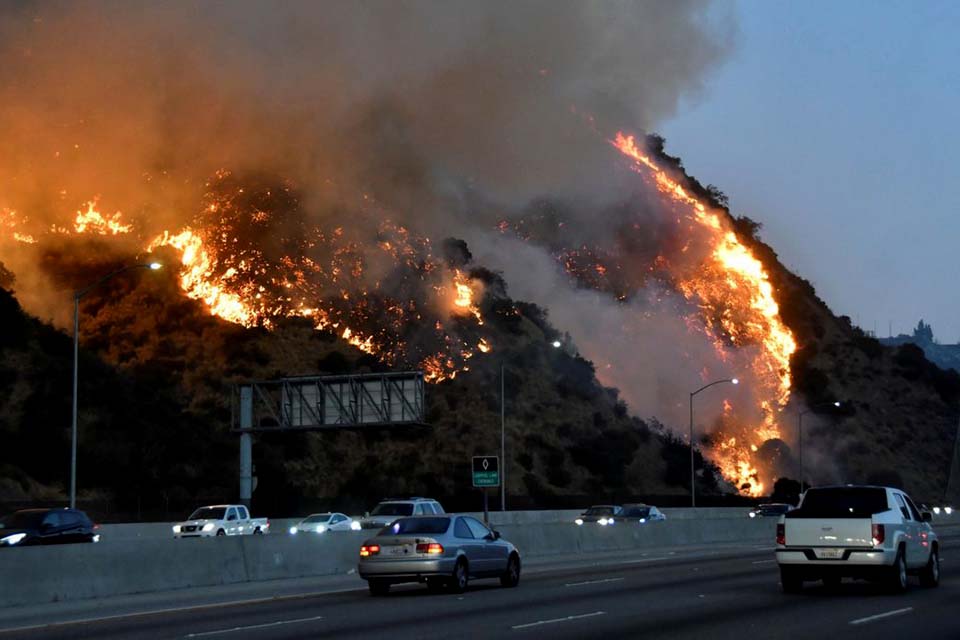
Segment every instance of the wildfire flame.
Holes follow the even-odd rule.
[[[105,216],[96,210],[97,204],[97,198],[86,203],[86,211],[78,209],[74,222],[74,229],[76,233],[93,233],[103,235],[109,235],[126,234],[132,232],[133,226],[121,222],[121,215],[119,211],[109,216]]]
[[[633,160],[635,171],[646,169],[660,192],[673,202],[686,208],[688,218],[708,232],[713,250],[696,274],[680,281],[678,287],[685,297],[699,304],[708,329],[737,345],[758,344],[761,348],[753,363],[753,373],[757,384],[762,423],[753,428],[741,427],[737,436],[718,435],[711,455],[726,478],[750,495],[763,495],[764,487],[758,476],[755,454],[759,446],[767,440],[781,437],[776,415],[788,402],[791,390],[790,358],[797,348],[792,334],[779,317],[779,310],[769,278],[762,264],[739,240],[719,212],[711,209],[691,195],[652,160],[638,149],[634,137],[618,132],[612,143],[620,152]]]

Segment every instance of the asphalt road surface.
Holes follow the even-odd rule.
[[[911,638],[960,638],[960,552],[960,535],[942,538],[942,582],[938,589],[924,589],[912,578],[911,587],[905,595],[889,595],[879,585],[845,580],[839,588],[831,590],[811,582],[801,595],[782,595],[772,549],[753,546],[669,553],[626,554],[621,560],[608,556],[587,566],[540,566],[525,572],[517,589],[503,589],[495,580],[474,581],[464,595],[429,593],[422,585],[396,586],[387,597],[371,597],[359,577],[354,588],[321,595],[294,595],[272,600],[171,609],[158,613],[132,615],[0,632],[0,638],[183,638],[205,640],[244,638],[480,638],[519,639],[532,637],[569,638],[677,638],[757,640],[763,638]]]

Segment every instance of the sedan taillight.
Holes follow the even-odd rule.
[[[435,542],[433,543],[425,543],[417,544],[416,549],[417,553],[438,554],[443,554],[444,550],[441,544]]]
[[[883,524],[872,524],[872,541],[874,546],[880,546],[884,543],[885,539],[885,528]]]
[[[785,538],[785,524],[777,524],[776,533],[776,544],[781,545],[786,545]]]
[[[375,544],[371,545],[365,545],[361,546],[360,551],[360,557],[366,557],[379,554],[380,550],[380,546]]]

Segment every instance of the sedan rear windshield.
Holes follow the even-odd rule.
[[[314,514],[309,516],[303,520],[303,523],[315,524],[318,523],[326,523],[331,517],[331,513],[326,513],[322,514]]]
[[[390,516],[410,516],[413,512],[414,505],[409,503],[382,503],[377,505],[371,513],[372,516],[379,516],[383,515]]]
[[[446,532],[450,525],[450,518],[430,517],[423,518],[407,518],[399,520],[383,530],[379,535],[429,534],[442,534]]]
[[[188,519],[193,520],[207,519],[214,520],[221,520],[224,518],[226,510],[224,507],[203,507],[205,508],[200,508],[193,512]]]
[[[47,511],[20,511],[7,516],[0,521],[0,528],[11,529],[35,529],[39,527],[42,520]]]
[[[882,488],[848,487],[811,489],[806,492],[799,509],[787,512],[785,517],[790,518],[867,518],[875,514],[884,512],[889,509],[887,502],[886,490]]]

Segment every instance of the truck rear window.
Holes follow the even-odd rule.
[[[811,489],[807,491],[799,508],[785,514],[785,518],[868,518],[873,515],[889,510],[887,499],[886,490],[881,488],[851,487],[837,487],[834,488]]]

